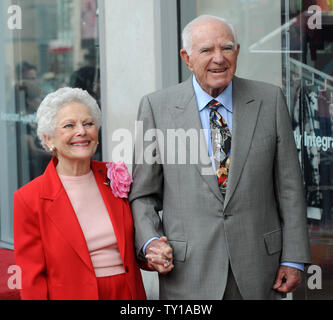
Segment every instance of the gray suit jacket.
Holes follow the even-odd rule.
[[[192,163],[188,156],[185,164],[171,164],[166,157],[171,154],[178,155],[186,149],[187,156],[196,151],[189,142],[179,141],[172,150],[166,138],[171,129],[198,130],[202,128],[191,78],[176,86],[150,94],[142,99],[137,118],[143,123],[143,132],[155,130],[158,142],[145,141],[135,150],[136,160],[143,154],[144,164],[135,164],[133,168],[133,183],[129,199],[134,217],[136,249],[139,256],[146,241],[156,235],[166,235],[174,251],[174,269],[165,276],[160,276],[160,299],[221,299],[225,289],[229,262],[241,293],[244,299],[273,299],[279,296],[272,288],[280,262],[310,263],[310,256],[306,218],[306,211],[300,167],[288,112],[281,89],[269,84],[233,77],[233,127],[230,169],[228,187],[225,199],[220,195],[215,174],[203,174],[208,164]],[[200,154],[208,154],[207,145],[200,149]],[[146,163],[156,159],[155,164]]]

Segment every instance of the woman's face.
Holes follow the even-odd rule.
[[[89,160],[94,154],[97,148],[98,142],[98,132],[92,116],[87,106],[78,102],[73,102],[66,105],[59,110],[56,116],[56,127],[54,137],[45,137],[48,146],[54,146],[59,162],[64,160],[65,161]]]

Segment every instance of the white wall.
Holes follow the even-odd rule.
[[[134,125],[140,100],[142,96],[156,90],[158,76],[156,70],[157,61],[155,39],[155,0],[142,0],[138,1],[132,0],[103,0],[99,2],[101,46],[101,73],[102,99],[104,123],[103,128],[103,161],[114,161],[121,160],[113,152],[120,143],[112,140],[113,134],[119,129],[130,130],[134,138]],[[144,282],[148,299],[158,299],[158,281],[156,273],[143,272]],[[133,160],[130,153],[125,161],[128,165]],[[131,144],[126,150],[132,150]]]
[[[101,80],[104,103],[104,107],[103,114],[105,118],[103,136],[103,146],[107,147],[107,153],[104,153],[104,161],[115,161],[119,159],[112,157],[114,147],[120,143],[112,141],[112,136],[116,129],[123,128],[134,130],[134,122],[136,118],[138,106],[142,96],[156,90],[155,52],[154,33],[154,0],[140,0],[140,6],[135,0],[122,0],[120,1],[104,1],[104,11],[99,13],[105,17],[104,32],[104,48],[101,46],[101,54],[105,56],[105,61],[101,63],[102,69]],[[132,158],[129,158],[127,163],[131,162]]]

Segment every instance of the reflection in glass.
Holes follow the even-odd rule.
[[[99,41],[98,32],[97,0],[1,0],[0,9],[1,18],[0,23],[0,61],[3,71],[0,76],[0,89],[2,100],[0,106],[0,128],[2,143],[1,152],[3,156],[0,162],[2,180],[1,185],[1,197],[0,236],[0,246],[12,247],[12,200],[14,191],[20,187],[43,173],[50,159],[50,155],[42,148],[36,134],[36,111],[43,98],[49,93],[65,86],[79,87],[88,91],[100,103]],[[21,8],[22,16],[22,29],[9,29],[7,25],[8,16],[8,8],[14,4]],[[101,161],[101,142],[94,157]]]
[[[308,218],[312,259],[312,263],[319,266],[322,271],[322,280],[323,286],[321,290],[311,290],[308,285],[303,288],[303,292],[308,299],[333,299],[333,284],[332,278],[333,272],[333,134],[332,130],[333,120],[331,109],[333,105],[333,7],[331,1],[323,1],[285,1],[282,10],[282,23],[292,22],[285,37],[289,53],[284,62],[284,85],[289,95],[289,107],[293,122],[295,139],[298,149],[303,171],[308,210],[307,214]],[[308,12],[308,8],[312,5],[316,5],[317,10],[321,10],[321,25],[315,28],[310,25],[314,12]],[[295,298],[304,298],[298,289]]]
[[[27,0],[18,2],[24,12],[22,24],[23,25],[22,34],[14,40],[14,46],[20,48],[19,54],[14,54],[16,67],[16,112],[25,115],[26,121],[19,123],[17,130],[19,136],[18,143],[19,161],[29,164],[29,175],[21,169],[19,185],[24,184],[42,173],[50,159],[49,155],[43,150],[37,138],[35,116],[39,103],[49,93],[65,86],[78,87],[86,90],[99,101],[99,89],[98,53],[97,24],[97,1],[93,0],[75,1],[55,0],[38,1]],[[33,26],[27,30],[23,27],[33,21]],[[100,158],[100,149],[96,155]]]

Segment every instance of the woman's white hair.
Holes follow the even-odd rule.
[[[64,87],[58,90],[47,95],[43,100],[38,108],[36,117],[37,123],[37,134],[44,149],[49,151],[44,139],[44,135],[49,137],[53,137],[55,133],[56,125],[56,116],[59,110],[63,107],[73,102],[78,102],[88,107],[97,129],[98,130],[100,129],[102,122],[102,118],[101,111],[96,101],[87,91],[77,88]]]
[[[238,45],[237,33],[233,25],[223,18],[211,15],[201,15],[196,18],[188,23],[183,30],[182,35],[182,39],[183,47],[186,51],[188,55],[191,55],[192,51],[192,38],[193,30],[196,24],[201,21],[206,20],[214,20],[223,23],[228,26],[232,33],[234,40],[234,50],[236,50]]]

